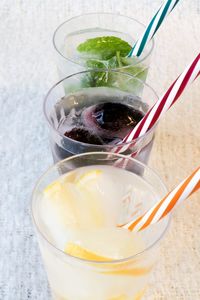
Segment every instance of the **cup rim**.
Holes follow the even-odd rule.
[[[124,263],[139,257],[147,252],[160,242],[167,232],[171,222],[172,216],[171,212],[166,218],[168,219],[164,229],[156,240],[151,244],[143,250],[135,254],[125,258],[108,261],[98,261],[85,259],[74,256],[70,254],[66,253],[57,247],[47,239],[47,237],[42,232],[38,225],[34,216],[35,193],[37,189],[44,177],[50,173],[53,169],[57,169],[63,163],[83,156],[98,155],[103,155],[107,156],[112,153],[108,152],[88,152],[72,156],[60,161],[55,164],[51,166],[40,176],[35,185],[31,195],[31,215],[33,223],[38,233],[42,239],[52,250],[56,252],[63,257],[63,259],[69,258],[77,262],[86,263],[92,264],[97,266],[106,265],[112,265]],[[124,155],[118,154],[112,154],[114,156],[120,158],[128,159],[135,163],[147,169],[157,178],[160,183],[162,187],[167,193],[167,189],[165,185],[158,174],[152,168],[141,162],[135,159],[130,157],[128,158]]]
[[[107,148],[108,149],[112,149],[116,147],[120,147],[129,146],[132,144],[137,143],[143,139],[146,135],[148,135],[154,131],[157,125],[158,121],[156,121],[154,125],[146,132],[140,136],[133,140],[129,142],[121,143],[118,145],[105,144],[101,145],[91,144],[78,141],[75,140],[66,136],[58,131],[52,124],[46,110],[48,99],[52,91],[59,85],[64,81],[74,76],[87,73],[92,71],[93,72],[99,72],[99,70],[103,71],[104,72],[112,72],[133,78],[142,84],[146,87],[151,90],[157,99],[156,101],[157,101],[159,97],[155,91],[150,85],[134,76],[129,73],[117,71],[118,70],[98,69],[94,69],[90,70],[86,70],[69,75],[64,78],[63,78],[53,85],[47,93],[45,97],[44,96],[43,107],[43,112],[46,120],[51,129],[63,139],[67,141],[71,141],[72,142],[76,145],[92,146],[94,148],[103,149]]]
[[[66,60],[70,62],[79,66],[83,67],[85,66],[65,56],[59,49],[56,44],[56,43],[55,39],[58,32],[65,24],[73,20],[77,19],[81,17],[93,15],[106,15],[123,17],[133,21],[137,23],[142,26],[144,30],[146,26],[143,23],[132,17],[127,16],[122,14],[111,13],[107,12],[89,12],[91,13],[86,13],[77,15],[66,20],[59,25],[55,30],[53,34],[52,40],[55,51]],[[155,45],[154,38],[152,38],[150,42],[151,43],[152,43],[151,47],[147,54],[140,60],[134,63],[129,65],[130,66],[136,66],[136,65],[141,63],[142,62],[149,56],[150,56],[153,50]],[[116,68],[115,70],[128,68],[125,65],[124,67]]]

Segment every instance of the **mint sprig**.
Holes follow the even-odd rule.
[[[147,67],[139,65],[133,66],[134,62],[133,60],[138,58],[128,58],[127,56],[131,49],[131,46],[125,41],[117,37],[111,36],[105,36],[103,37],[99,37],[87,40],[79,45],[77,49],[82,59],[84,59],[86,67],[92,71],[88,73],[83,77],[82,83],[82,87],[96,87],[103,86],[112,87],[114,86],[126,91],[133,91],[134,87],[138,90],[138,82],[134,78],[125,82],[124,78],[118,73],[108,73],[101,69],[116,69],[123,72],[129,73],[142,80],[146,80],[147,71]],[[100,69],[96,72],[91,70],[93,69]]]
[[[85,56],[92,56],[95,58],[103,60],[107,60],[111,58],[116,55],[116,52],[120,52],[120,55],[123,57],[127,56],[131,49],[131,47],[127,42],[123,40],[118,37],[112,36],[104,36],[102,37],[98,37],[86,40],[86,41],[80,44],[77,48],[77,49],[79,53],[84,55]]]

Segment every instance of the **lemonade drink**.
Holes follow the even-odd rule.
[[[165,189],[156,175],[152,174],[149,183],[146,179],[144,170],[143,178],[130,171],[123,169],[113,166],[114,161],[109,162],[104,153],[96,154],[99,164],[95,164],[95,154],[85,154],[61,162],[47,173],[36,188],[33,200],[33,216],[39,235],[39,242],[53,295],[55,300],[93,300],[137,300],[142,299],[148,284],[150,275],[156,261],[158,249],[155,245],[167,227],[168,219],[139,233],[133,233],[118,226],[146,211],[154,203],[159,199],[160,194],[164,193]],[[134,165],[138,164],[137,168],[145,168],[141,164],[131,160]],[[73,170],[74,160],[76,166],[79,162],[80,167]],[[67,171],[64,175],[60,175],[60,169]],[[92,160],[87,159],[92,155]],[[151,184],[154,180],[155,187]]]

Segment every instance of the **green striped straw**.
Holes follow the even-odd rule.
[[[140,56],[149,40],[151,40],[162,23],[167,16],[174,8],[179,1],[180,0],[166,0],[161,6],[154,16],[151,20],[140,39],[138,39],[128,55],[128,57],[136,56]]]

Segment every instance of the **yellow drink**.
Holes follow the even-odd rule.
[[[59,177],[48,184],[43,186],[37,196],[37,203],[34,216],[36,224],[40,229],[39,241],[40,247],[53,293],[54,299],[61,300],[140,300],[143,296],[149,281],[149,277],[157,256],[157,247],[151,245],[166,225],[166,221],[159,229],[155,224],[153,231],[148,229],[143,232],[134,233],[117,226],[137,216],[148,209],[159,197],[152,186],[141,177],[129,171],[112,166],[104,165],[82,166]]]

